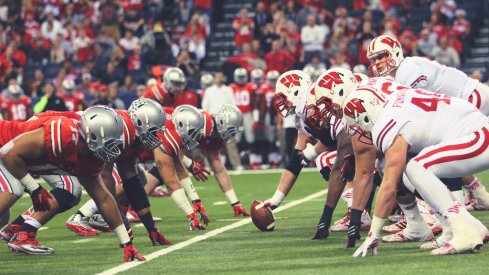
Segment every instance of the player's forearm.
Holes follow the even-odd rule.
[[[368,202],[373,185],[373,174],[371,173],[369,174],[365,173],[354,177],[353,182],[353,190],[352,207],[353,209],[364,210]]]
[[[281,176],[279,184],[279,186],[277,187],[277,191],[278,190],[284,194],[284,196],[288,196],[287,195],[294,185],[296,181],[297,177],[291,172],[287,170],[284,170]]]
[[[28,173],[25,161],[19,156],[18,155],[14,153],[10,153],[2,156],[1,159],[4,165],[11,174],[16,178],[20,180],[21,179],[25,177]]]
[[[214,174],[222,191],[226,192],[232,189],[231,179],[225,167],[222,164],[220,165],[217,164],[211,165],[214,172]],[[217,169],[215,169],[215,166],[217,166]]]
[[[376,203],[375,216],[382,219],[386,219],[388,217],[396,202],[396,189],[393,183],[383,181],[378,193]]]
[[[338,166],[339,165],[334,165],[330,175],[330,177],[326,202],[327,207],[335,208],[340,198],[346,184],[342,181],[341,176],[341,172]]]

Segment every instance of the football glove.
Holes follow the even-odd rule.
[[[206,211],[201,202],[202,201],[194,201],[193,203],[194,211],[195,213],[199,213],[200,215],[200,220],[204,225],[208,225],[208,224],[210,221],[209,217],[206,215]]]
[[[121,244],[121,248],[123,248],[124,257],[123,260],[124,262],[135,261],[146,261],[146,259],[141,255],[139,253],[133,245],[132,242],[130,242],[126,244]]]
[[[372,249],[372,255],[376,256],[378,252],[378,238],[377,236],[373,236],[372,232],[369,232],[368,236],[365,240],[363,244],[359,247],[353,255],[353,257],[357,257],[360,256],[365,257],[368,253],[369,250]]]
[[[159,231],[153,231],[148,234],[153,246],[164,245],[171,245],[172,243],[164,237],[162,233]]]
[[[328,238],[329,234],[329,230],[326,225],[325,223],[320,222],[317,226],[315,231],[312,237],[311,236],[311,240],[324,240]]]
[[[189,172],[198,180],[196,181],[204,181],[208,180],[208,175],[209,177],[210,173],[202,164],[203,160],[192,160],[192,164],[188,167]]]
[[[355,155],[353,154],[349,154],[344,157],[344,161],[340,171],[341,171],[341,179],[344,183],[352,181],[354,177],[355,173]]]
[[[350,225],[348,228],[347,237],[347,241],[345,245],[346,248],[351,248],[355,247],[356,241],[360,239],[361,237],[359,232],[360,228],[360,226],[358,225]]]
[[[33,206],[34,210],[39,212],[46,211],[50,210],[50,206],[49,201],[52,197],[50,193],[45,189],[40,186],[38,188],[33,191],[30,195],[33,203]]]
[[[189,221],[189,227],[191,231],[198,230],[205,230],[205,227],[202,225],[197,217],[196,213],[192,213],[192,214],[187,215],[187,217]]]
[[[239,217],[240,215],[245,216],[250,216],[250,215],[245,209],[242,205],[234,205],[233,207],[234,211],[234,215],[235,217]]]

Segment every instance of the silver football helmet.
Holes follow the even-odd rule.
[[[75,82],[73,80],[69,79],[65,79],[62,83],[63,90],[64,94],[69,96],[72,95],[75,89]]]
[[[214,78],[211,73],[206,73],[201,76],[200,81],[201,89],[205,90],[207,88],[213,85],[214,83]]]
[[[251,82],[256,83],[254,84],[261,85],[263,82],[264,78],[264,74],[263,70],[259,68],[256,68],[252,70],[250,74],[251,78]]]
[[[224,104],[213,114],[214,120],[216,124],[217,130],[222,139],[227,143],[239,142],[241,135],[244,129],[243,124],[243,117],[242,113],[236,106],[229,104]]]
[[[182,70],[176,67],[171,67],[165,71],[163,78],[164,79],[164,83],[169,92],[174,94],[183,92],[185,88],[186,84],[186,79],[184,74]]]
[[[89,148],[94,154],[97,157],[107,162],[111,161],[118,157],[121,152],[118,146],[122,143],[123,127],[123,119],[112,109],[108,107],[99,105],[91,107],[84,111],[81,116],[78,125],[78,130],[81,136],[86,142]]]
[[[248,80],[248,74],[246,70],[247,69],[242,68],[238,68],[236,69],[235,70],[233,76],[236,83],[241,85],[246,83]]]
[[[22,94],[22,88],[17,84],[11,84],[13,85],[9,85],[7,89],[9,97],[14,100],[18,100]]]
[[[187,150],[191,150],[195,148],[198,144],[199,140],[204,137],[204,117],[199,109],[193,106],[189,105],[182,105],[175,108],[172,116],[172,120],[178,133],[182,139],[183,143]]]
[[[147,150],[152,150],[157,147],[162,143],[161,139],[157,135],[158,132],[163,133],[165,127],[166,115],[161,105],[153,100],[145,98],[141,98],[134,101],[129,108],[128,112],[135,127],[137,137]]]

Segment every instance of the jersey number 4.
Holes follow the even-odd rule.
[[[422,95],[426,95],[428,97],[414,97],[411,99],[411,103],[422,109],[427,112],[432,112],[436,111],[440,102],[446,103],[447,105],[450,104],[450,98],[444,95],[438,94],[427,93],[421,90],[416,90],[417,93]]]

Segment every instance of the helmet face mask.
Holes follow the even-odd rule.
[[[270,71],[269,71],[266,76],[266,80],[269,86],[273,88],[275,88],[277,80],[278,80],[279,76],[280,76],[278,71],[274,70]]]
[[[239,142],[241,137],[242,132],[244,131],[243,122],[243,116],[240,110],[236,106],[228,104],[225,104],[219,108],[217,112],[213,114],[214,120],[216,124],[217,131],[222,139],[227,143]]]
[[[164,81],[164,83],[169,92],[173,94],[178,93],[180,93],[184,91],[186,85],[186,81],[185,76],[182,70],[176,67],[173,67],[166,70],[163,77]]]
[[[294,114],[296,105],[298,104],[300,95],[302,92],[306,92],[306,90],[311,84],[311,77],[302,71],[298,70],[293,70],[284,73],[278,78],[275,87],[275,93],[273,99],[273,104],[276,111],[280,113],[283,117],[287,117],[290,114]]]
[[[237,84],[241,85],[245,84],[248,80],[248,76],[247,71],[243,68],[237,68],[234,72],[233,76],[234,80]]]
[[[63,93],[67,96],[72,96],[74,92],[75,88],[75,83],[74,81],[70,79],[67,79],[62,82]]]
[[[261,85],[263,83],[264,73],[262,69],[256,68],[257,69],[253,69],[250,74],[251,78],[251,82],[256,83],[254,84]]]
[[[367,57],[369,60],[370,64],[369,68],[374,76],[386,76],[391,74],[397,69],[404,58],[402,47],[400,43],[396,38],[389,36],[385,35],[381,35],[373,39],[370,43],[367,50]]]
[[[16,101],[16,102],[20,100],[20,97],[22,92],[20,86],[16,84],[12,84],[14,85],[10,85],[7,90],[10,98],[14,101]]]
[[[157,133],[163,134],[166,120],[166,115],[160,104],[150,99],[141,98],[134,101],[131,105],[128,110],[130,116],[136,129],[136,134],[139,141],[143,144],[146,149],[151,151],[155,148],[161,145],[162,142]]]

